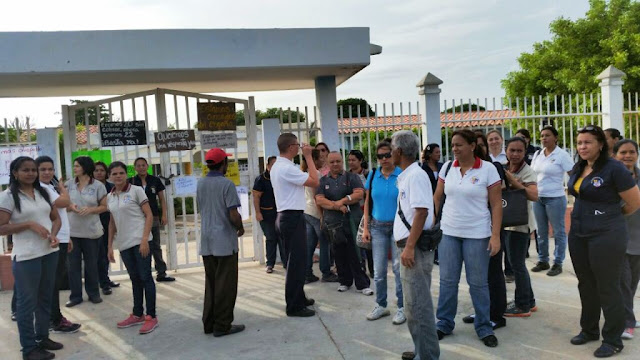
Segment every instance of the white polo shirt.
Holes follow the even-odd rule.
[[[537,173],[537,179],[538,193],[539,197],[556,197],[565,196],[564,182],[565,174],[573,168],[574,163],[569,154],[558,146],[548,156],[544,154],[544,149],[535,153],[531,163],[531,167]]]
[[[70,230],[68,217],[66,208],[57,208],[58,213],[61,221],[61,227],[57,235],[57,237],[60,243],[68,243],[70,238]],[[49,195],[51,202],[52,206],[56,207],[53,204],[60,196],[55,189],[53,185],[40,182],[41,186],[46,189]]]
[[[304,211],[306,207],[304,184],[309,177],[309,174],[301,171],[291,160],[279,156],[273,166],[270,172],[272,186],[274,191],[274,195],[278,212],[286,210],[299,210]]]
[[[17,210],[11,193],[9,189],[0,193],[0,210],[10,214],[9,223],[16,224],[33,221],[51,231],[52,227],[52,222],[50,218],[51,207],[38,191],[34,189],[35,199],[25,194],[21,190],[19,193],[21,211]],[[52,248],[48,239],[45,239],[32,230],[28,229],[18,233],[13,234],[13,248],[11,256],[17,262],[29,260],[41,257],[49,254],[53,252],[58,251],[58,247]]]
[[[146,218],[141,207],[149,201],[143,188],[127,183],[127,187],[119,193],[116,193],[115,186],[107,196],[107,204],[116,228],[116,233],[113,240],[113,248],[122,251],[126,250],[140,244],[142,240]],[[148,242],[153,239],[150,232]]]
[[[401,172],[397,179],[399,205],[408,223],[412,226],[415,215],[415,208],[424,208],[428,209],[428,215],[422,230],[430,229],[433,225],[434,221],[434,211],[433,194],[430,180],[426,172],[415,162]],[[396,211],[394,222],[393,231],[394,239],[397,241],[408,237],[410,232]]]
[[[508,161],[504,147],[501,152],[496,156],[494,157],[490,152],[490,156],[493,162],[498,162],[504,165],[508,163]]]
[[[452,236],[470,239],[483,239],[491,236],[491,218],[489,206],[488,190],[495,186],[501,186],[501,179],[495,166],[491,163],[476,157],[474,165],[462,176],[457,159],[453,163],[445,179],[445,171],[441,171],[439,175],[439,181],[444,183],[444,189],[446,197],[441,223],[441,228],[444,234]],[[448,162],[443,165],[442,169],[447,169]]]

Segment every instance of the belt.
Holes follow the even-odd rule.
[[[282,210],[278,212],[281,213],[294,213],[292,214],[298,213],[302,213],[305,211],[303,210]]]
[[[273,210],[276,208],[272,207],[260,207],[261,210]]]

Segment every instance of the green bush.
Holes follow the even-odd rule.
[[[175,216],[179,216],[183,214],[182,202],[182,198],[174,198],[174,204]],[[194,198],[192,197],[188,197],[185,199],[186,209],[186,214],[194,214],[194,204],[193,206]]]

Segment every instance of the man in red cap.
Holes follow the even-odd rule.
[[[196,199],[201,215],[201,239],[199,252],[203,259],[206,277],[203,316],[204,333],[218,337],[240,332],[245,329],[245,325],[232,325],[234,309],[237,295],[238,275],[238,238],[244,234],[242,219],[238,209],[240,202],[234,183],[223,176],[227,172],[228,163],[227,156],[231,156],[218,147],[207,151],[205,158],[209,171],[207,175],[198,182]]]

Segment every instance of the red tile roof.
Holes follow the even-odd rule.
[[[80,131],[78,130],[76,133],[76,138],[77,144],[87,144],[87,136],[86,130]],[[20,142],[27,142],[28,136],[28,132],[25,130],[20,133]],[[96,125],[90,125],[89,128],[91,134],[99,134],[99,127]],[[35,137],[36,134],[36,129],[30,129],[30,134]],[[57,129],[59,132],[63,132],[61,127]]]

